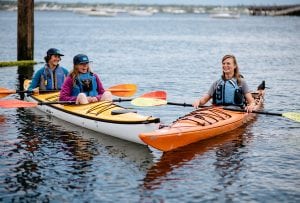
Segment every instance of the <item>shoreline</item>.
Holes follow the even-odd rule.
[[[272,15],[279,10],[280,11],[292,8],[300,7],[300,5],[294,5],[252,6],[241,5],[233,6],[227,6],[199,5],[159,5],[155,4],[151,5],[145,4],[118,4],[108,3],[104,4],[88,3],[68,3],[46,2],[35,2],[35,11],[68,11],[77,12],[90,15],[101,16],[114,16],[120,13],[128,13],[132,15],[149,16],[157,13],[180,14],[210,14],[222,12],[231,13],[235,13],[249,15]],[[5,1],[0,4],[0,10],[17,11],[17,2]],[[299,13],[295,13],[289,14],[284,13],[284,15],[299,15]],[[262,12],[253,12],[254,9]]]

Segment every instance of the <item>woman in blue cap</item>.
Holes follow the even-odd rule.
[[[68,77],[66,79],[64,83],[60,92],[60,96],[59,101],[74,101],[78,104],[85,104],[105,100],[112,101],[112,95],[109,91],[105,91],[98,75],[91,72],[89,65],[89,60],[87,56],[83,54],[79,54],[73,57],[73,62],[74,66]]]
[[[31,90],[37,87],[41,90],[60,90],[64,81],[68,74],[68,70],[65,68],[59,65],[59,63],[61,60],[61,56],[65,55],[61,54],[59,50],[55,48],[51,48],[47,51],[47,55],[44,57],[46,64],[36,72],[34,76],[28,89]]]

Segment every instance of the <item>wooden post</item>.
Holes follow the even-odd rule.
[[[17,39],[17,59],[20,60],[33,60],[34,54],[34,0],[18,0],[18,18]]]

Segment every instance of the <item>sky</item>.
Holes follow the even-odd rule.
[[[48,2],[72,3],[82,2],[83,3],[112,3],[119,4],[117,3],[132,4],[168,4],[189,5],[222,5],[220,4],[227,5],[279,5],[296,4],[300,4],[300,0],[35,0],[35,2],[47,1]]]

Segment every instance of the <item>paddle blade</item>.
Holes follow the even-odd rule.
[[[16,91],[15,90],[11,90],[4,88],[0,88],[0,98],[3,98],[11,94],[16,93]]]
[[[113,95],[121,97],[128,97],[132,96],[136,93],[137,89],[137,85],[133,84],[121,84],[119,85],[113,86],[108,89],[107,90],[111,92]]]
[[[132,105],[145,107],[156,106],[166,105],[167,103],[167,101],[162,99],[148,98],[144,97],[140,97],[138,98],[137,98],[131,101],[131,103]]]
[[[294,112],[285,112],[287,113],[283,113],[282,116],[298,122],[300,122],[300,113]]]
[[[26,91],[28,89],[31,83],[31,80],[27,79],[26,79],[23,84],[23,87]]]
[[[34,102],[28,102],[20,100],[0,100],[0,108],[24,108],[35,107],[39,104],[38,103]]]
[[[146,93],[140,96],[142,98],[149,98],[162,100],[166,100],[167,94],[165,91],[154,91],[152,92]]]

